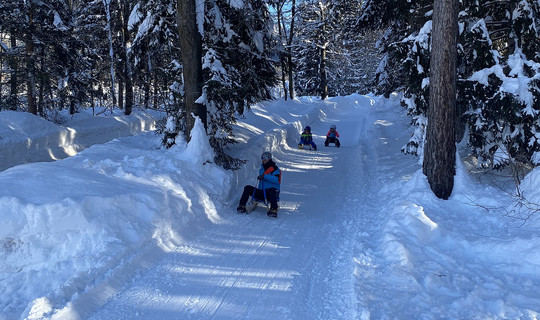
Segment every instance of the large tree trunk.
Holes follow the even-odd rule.
[[[454,183],[456,152],[455,139],[456,78],[457,43],[458,27],[457,23],[459,4],[458,0],[434,0],[433,25],[430,68],[430,91],[426,140],[424,155],[423,169],[432,190],[437,197],[444,199],[448,199],[452,192]]]
[[[186,119],[185,134],[189,140],[189,134],[195,124],[195,120],[191,115],[192,113],[200,118],[206,129],[207,127],[207,117],[205,105],[194,102],[202,95],[202,42],[201,35],[198,30],[197,23],[196,0],[177,0],[178,27],[180,35],[180,44],[182,59],[184,82],[184,90],[185,94],[184,99]]]
[[[192,113],[200,118],[206,130],[207,127],[206,118],[206,105],[194,102],[202,95],[202,42],[201,35],[197,27],[197,13],[195,0],[178,0],[178,29],[180,33],[180,49],[182,52],[182,62],[184,77],[184,103],[186,110],[186,127],[184,128],[186,136],[189,140],[189,135],[195,124],[195,120],[191,115]]]

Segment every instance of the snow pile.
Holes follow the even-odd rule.
[[[73,295],[89,287],[143,251],[163,251],[188,238],[195,232],[193,224],[203,227],[205,223],[218,221],[217,207],[228,189],[230,174],[212,164],[203,164],[208,158],[197,158],[211,153],[211,149],[197,139],[183,151],[180,147],[167,151],[160,148],[159,137],[151,132],[91,147],[71,158],[51,163],[37,163],[14,167],[3,172],[0,177],[3,192],[0,197],[0,267],[2,279],[2,300],[0,304],[0,314],[9,314],[27,305],[30,297],[47,297],[51,305],[63,304]],[[200,136],[201,132],[193,132],[193,136]],[[200,131],[202,126],[196,126],[195,131]],[[43,305],[36,300],[37,307]],[[30,303],[28,313],[34,304]]]
[[[52,161],[75,155],[80,151],[96,143],[104,143],[115,138],[131,135],[146,131],[155,130],[155,121],[163,116],[157,112],[150,113],[136,108],[130,116],[120,114],[104,116],[104,113],[97,117],[92,116],[91,110],[83,110],[72,117],[67,115],[59,115],[67,121],[62,127],[40,117],[24,112],[5,111],[0,113],[0,163],[0,170],[4,170],[15,165],[26,163],[42,161]]]

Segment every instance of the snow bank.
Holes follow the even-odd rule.
[[[159,137],[152,133],[117,139],[106,144],[93,146],[68,159],[51,163],[34,163],[10,168],[0,174],[1,193],[0,198],[0,278],[2,283],[0,305],[0,314],[11,316],[26,308],[25,315],[40,313],[40,317],[52,312],[52,307],[66,304],[77,292],[89,290],[113,273],[136,260],[139,255],[151,252],[157,257],[193,234],[207,223],[219,221],[218,210],[230,183],[230,174],[208,162],[207,156],[213,152],[208,144],[200,143],[202,124],[194,128],[192,143],[180,145],[169,150],[161,150]]]
[[[113,139],[155,129],[155,119],[162,116],[154,111],[152,115],[139,109],[135,109],[131,116],[120,115],[102,116],[93,117],[88,109],[76,114],[63,126],[55,124],[40,117],[24,112],[4,111],[0,113],[0,171],[19,164],[44,161],[53,161],[75,155],[80,151],[96,143],[104,143]]]

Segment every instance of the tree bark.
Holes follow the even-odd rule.
[[[326,45],[324,45],[324,46],[320,48],[320,73],[321,99],[323,100],[327,98],[328,94],[327,74],[326,71]]]
[[[117,84],[118,82],[118,90],[117,94],[118,96],[117,100],[118,108],[121,110],[125,109],[124,108],[124,79],[120,73],[120,71],[117,80],[118,78]],[[121,68],[122,71],[123,67],[123,65]]]
[[[128,44],[131,40],[130,35],[128,28],[129,16],[131,12],[131,6],[129,5],[129,1],[121,1],[121,6],[122,10],[121,14],[122,20],[122,35],[124,63],[123,68],[124,72],[125,96],[125,106],[124,115],[130,115],[132,111],[133,105],[134,95],[133,91],[132,70],[131,65],[129,59]]]
[[[192,113],[200,118],[207,130],[207,114],[205,105],[194,102],[202,95],[202,40],[197,25],[197,17],[196,4],[195,0],[177,0],[178,27],[180,35],[180,45],[182,60],[184,83],[184,100],[186,115],[184,132],[188,140],[190,132],[194,126],[195,120],[191,115]]]
[[[145,73],[143,78],[145,79],[143,86],[144,86],[144,106],[145,108],[149,108],[150,94],[150,85],[152,80],[152,76],[150,68],[150,63],[149,59],[150,59],[148,52],[147,55],[147,60],[145,64],[144,73]]]
[[[116,108],[117,100],[116,102],[115,88],[116,84],[115,73],[114,55],[113,36],[112,27],[111,14],[110,3],[106,0],[102,0],[106,12],[107,22],[107,26],[109,45],[110,70],[111,80],[111,96],[113,104],[112,109]]]
[[[15,55],[12,55],[9,59],[9,63],[12,70],[11,74],[10,83],[10,87],[9,106],[10,110],[17,110],[17,97],[18,91],[17,93],[18,71],[18,64]],[[15,33],[16,32],[12,31],[10,36],[11,48],[13,51],[17,45]]]
[[[294,91],[293,67],[292,58],[292,44],[294,37],[294,26],[296,11],[296,0],[292,0],[291,9],[291,21],[289,33],[289,38],[287,43],[288,47],[288,54],[287,58],[288,66],[289,90],[289,95],[291,100],[294,99],[295,94]]]
[[[38,114],[42,115],[45,113],[43,112],[44,106],[44,94],[45,82],[50,80],[48,80],[44,75],[45,75],[45,54],[44,50],[45,50],[42,46],[40,52],[40,58],[39,56],[40,61],[39,66],[40,64],[40,69],[39,86],[38,97],[37,110]]]
[[[286,34],[284,34],[285,29],[283,24],[283,27],[282,24],[282,13],[284,2],[282,3],[278,3],[277,5],[276,3],[278,32],[280,40],[280,43],[283,43],[282,39],[286,38]],[[281,79],[284,92],[284,97],[286,101],[288,98],[288,92],[286,84],[286,69],[285,56],[285,52],[281,52],[280,55],[281,75]]]
[[[320,81],[321,99],[323,100],[327,98],[328,94],[328,89],[326,67],[326,51],[327,45],[325,37],[326,29],[326,25],[325,9],[319,1],[320,9],[320,16],[322,24],[322,28],[320,36],[320,68],[319,73],[320,77]]]
[[[26,82],[27,86],[27,98],[28,112],[37,115],[37,109],[35,101],[35,71],[34,48],[33,35],[29,33],[26,36],[25,42],[26,50],[26,58],[27,78]],[[28,15],[28,22],[31,27],[33,23],[33,14],[30,8]],[[30,31],[34,28],[30,27]]]
[[[455,137],[456,80],[457,43],[458,27],[458,16],[459,4],[458,0],[434,0],[432,42],[430,64],[430,90],[428,114],[428,121],[423,166],[423,172],[427,177],[431,189],[438,198],[448,199],[452,192],[454,183],[456,152]]]

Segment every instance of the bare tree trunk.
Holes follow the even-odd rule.
[[[17,92],[18,70],[18,65],[17,60],[14,55],[9,58],[10,66],[12,70],[11,74],[10,83],[10,90],[9,105],[11,110],[17,110]],[[11,48],[13,49],[17,46],[16,41],[15,32],[12,31],[10,36]]]
[[[326,71],[326,45],[324,45],[324,46],[320,48],[320,67],[321,95],[321,99],[323,100],[327,98],[328,94],[327,74]]]
[[[124,84],[123,77],[120,75],[119,74],[117,84],[118,82],[118,93],[117,91],[118,96],[117,100],[119,109],[122,110],[124,109]]]
[[[131,75],[130,66],[127,66],[128,70],[128,74],[126,79],[125,96],[125,115],[129,115],[132,113],[134,97],[133,86]]]
[[[45,79],[45,69],[44,65],[45,55],[45,48],[41,46],[40,55],[40,72],[41,76],[39,78],[39,86],[38,97],[37,110],[38,114],[43,115],[44,113],[43,108],[44,110],[44,93],[45,81],[48,81],[48,79]]]
[[[35,68],[34,51],[33,34],[27,34],[25,41],[26,48],[27,80],[26,82],[27,86],[27,96],[28,112],[33,114],[37,114],[37,110],[35,100]],[[30,7],[28,13],[28,22],[30,26],[33,24],[33,14]]]
[[[452,192],[454,183],[456,152],[455,137],[456,80],[457,43],[458,27],[457,22],[458,18],[459,4],[458,0],[434,0],[432,41],[430,67],[430,92],[426,138],[423,167],[423,172],[427,177],[430,186],[435,195],[442,199],[448,199]]]
[[[287,59],[288,65],[289,88],[289,93],[290,99],[294,99],[294,83],[293,74],[292,51],[292,44],[294,37],[294,26],[296,11],[296,0],[292,0],[291,7],[291,23],[289,32],[289,38],[287,43],[288,55]]]
[[[152,77],[150,67],[150,56],[148,52],[147,55],[147,61],[145,65],[144,71],[145,73],[143,78],[145,79],[143,86],[144,86],[144,107],[147,108],[149,107],[150,95],[150,87],[152,79]]]
[[[323,7],[321,2],[319,2],[320,8],[320,16],[322,24],[322,28],[320,38],[320,68],[319,73],[320,77],[320,81],[321,99],[323,100],[327,98],[328,94],[327,74],[326,69],[326,51],[327,45],[325,37],[326,29],[326,23],[325,8]]]
[[[192,113],[200,118],[206,129],[207,127],[207,117],[205,105],[194,102],[202,95],[202,40],[197,25],[197,9],[195,0],[177,0],[178,27],[180,35],[180,46],[181,50],[184,80],[184,89],[185,93],[184,100],[186,115],[186,127],[184,128],[186,136],[189,140],[189,134],[195,124],[195,120],[191,115]]]
[[[294,99],[295,95],[294,86],[293,69],[292,56],[292,49],[289,49],[289,52],[287,58],[288,82],[289,80],[289,96],[291,100]]]
[[[286,101],[288,98],[288,92],[286,84],[286,72],[285,53],[281,51],[280,55],[281,75],[282,86],[284,91],[284,97]],[[276,5],[277,13],[277,17],[278,31],[280,42],[281,43],[283,43],[283,40],[285,36],[284,31],[285,30],[284,25],[282,27],[282,12],[284,3],[279,3]]]
[[[130,42],[130,34],[128,28],[129,16],[131,11],[131,7],[128,1],[123,0],[119,2],[121,8],[122,30],[122,35],[124,63],[123,65],[125,90],[125,115],[130,115],[132,111],[133,105],[133,93],[132,72],[131,65],[129,61],[129,57],[127,44]]]
[[[153,100],[153,105],[157,110],[159,101],[158,100],[158,96],[159,92],[158,91],[159,85],[158,81],[159,81],[158,77],[157,72],[154,71],[153,73],[154,79],[153,84],[154,82]]]
[[[110,68],[111,78],[111,96],[113,104],[112,106],[113,110],[116,106],[115,85],[115,81],[114,58],[114,54],[112,34],[112,27],[110,7],[110,0],[102,0],[105,8],[107,19],[107,25],[109,44],[109,55],[111,64]]]

